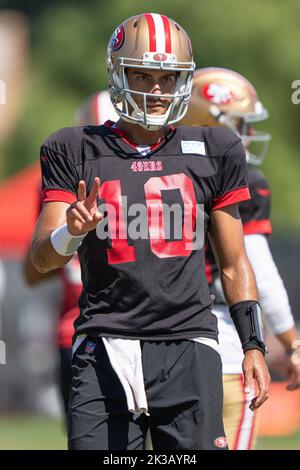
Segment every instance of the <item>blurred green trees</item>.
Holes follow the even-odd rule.
[[[197,66],[218,66],[231,68],[245,75],[256,87],[263,102],[270,112],[270,118],[264,126],[273,136],[264,167],[273,189],[273,217],[275,224],[300,227],[298,204],[300,200],[300,131],[300,105],[291,104],[292,81],[300,78],[299,55],[299,34],[300,2],[296,0],[282,2],[271,0],[213,0],[188,3],[182,0],[165,1],[131,0],[127,3],[123,0],[85,0],[44,1],[1,0],[0,8],[19,9],[27,13],[31,22],[31,64],[23,115],[18,124],[15,135],[2,151],[5,156],[5,173],[2,178],[37,159],[40,145],[49,134],[58,128],[73,124],[74,110],[86,96],[98,89],[105,89],[107,82],[106,76],[105,55],[107,42],[116,25],[128,16],[145,11],[163,13],[178,21],[190,34]]]

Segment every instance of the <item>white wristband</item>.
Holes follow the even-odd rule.
[[[50,240],[55,251],[62,256],[69,256],[74,254],[77,250],[81,244],[87,233],[83,235],[76,235],[78,236],[72,235],[68,230],[66,222],[65,224],[61,226],[56,229],[51,233]]]

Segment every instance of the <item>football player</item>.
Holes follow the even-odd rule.
[[[24,262],[23,271],[25,280],[29,286],[34,286],[48,279],[54,275],[59,274],[61,278],[62,286],[62,297],[61,310],[58,323],[57,340],[57,344],[59,352],[59,367],[58,380],[60,393],[64,407],[65,416],[67,420],[68,408],[68,401],[70,392],[71,376],[72,346],[72,340],[74,333],[74,329],[73,325],[79,314],[78,300],[82,289],[80,263],[76,252],[73,258],[58,271],[51,271],[45,274],[37,271],[32,264],[28,252]],[[108,91],[101,91],[89,96],[80,106],[76,111],[75,120],[78,125],[91,124],[103,124],[106,120],[111,119],[117,120],[118,116],[111,102]],[[37,198],[39,201],[38,213],[40,213],[42,204],[39,187],[37,194]]]
[[[222,420],[222,372],[217,340],[217,321],[211,310],[211,301],[205,274],[203,242],[208,224],[220,261],[221,276],[230,310],[243,345],[246,392],[252,390],[254,378],[258,383],[258,390],[251,402],[252,409],[260,407],[267,397],[270,379],[264,357],[265,348],[259,323],[260,313],[254,276],[244,250],[242,227],[238,212],[238,202],[249,199],[244,148],[239,137],[226,128],[172,127],[186,112],[191,92],[194,67],[190,38],[178,23],[163,15],[147,13],[131,17],[117,27],[109,42],[107,56],[110,96],[120,120],[103,125],[61,129],[50,136],[41,147],[44,205],[34,233],[31,256],[37,270],[44,272],[64,266],[78,249],[82,273],[83,289],[80,299],[80,315],[75,324],[76,338],[73,346],[72,381],[69,407],[68,436],[70,449],[144,449],[146,432],[150,426],[153,449],[227,449]],[[166,213],[175,207],[173,218]]]
[[[260,101],[252,84],[241,75],[232,70],[210,67],[197,70],[194,75],[193,89],[188,112],[181,124],[186,125],[217,126],[226,126],[241,137],[245,147],[248,167],[249,188],[252,200],[242,201],[239,208],[243,226],[246,251],[253,268],[257,283],[260,303],[263,311],[265,323],[280,341],[290,358],[288,362],[290,379],[289,390],[294,390],[300,387],[300,364],[297,364],[298,336],[285,288],[273,260],[268,242],[268,238],[272,231],[270,216],[270,188],[265,176],[258,168],[265,156],[270,138],[269,134],[257,130],[252,126],[268,117],[268,113]],[[257,428],[256,414],[249,409],[251,396],[244,393],[242,362],[243,355],[238,336],[223,294],[216,260],[210,244],[206,251],[206,271],[211,293],[215,303],[213,310],[218,319],[219,339],[223,365],[224,403],[223,413],[224,425],[230,449],[237,450],[251,449],[254,445]]]

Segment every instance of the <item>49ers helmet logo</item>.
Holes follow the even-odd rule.
[[[157,61],[163,62],[167,60],[167,58],[168,58],[166,54],[162,53],[156,53],[155,55],[154,53],[153,59]]]
[[[222,436],[217,438],[214,441],[214,443],[215,447],[222,448],[226,448],[228,444],[227,441],[226,437]]]
[[[117,51],[123,45],[125,36],[124,29],[123,25],[119,25],[121,26],[118,26],[112,35],[110,40],[109,43],[109,47],[108,45],[109,50],[113,51]]]
[[[203,86],[200,90],[200,92],[203,98],[210,101],[215,104],[228,104],[232,101],[233,97],[232,93],[229,87],[225,85],[214,83],[210,83],[212,84],[207,84]]]

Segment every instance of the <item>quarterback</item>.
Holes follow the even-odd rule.
[[[258,389],[250,404],[255,409],[259,408],[268,396],[269,376],[264,357],[265,348],[259,323],[260,313],[254,276],[244,249],[242,225],[238,214],[238,202],[249,199],[245,153],[240,138],[226,128],[172,127],[186,112],[192,88],[194,65],[190,38],[179,24],[163,15],[147,13],[131,17],[117,27],[109,42],[107,56],[110,96],[120,120],[103,125],[61,129],[50,136],[41,147],[44,205],[35,230],[31,254],[33,265],[40,271],[45,272],[64,266],[77,249],[81,266],[83,287],[79,302],[80,315],[75,324],[68,430],[69,449],[143,449],[149,427],[154,449],[227,449],[222,418],[222,372],[217,340],[217,321],[211,310],[211,300],[205,275],[204,248],[193,244],[197,219],[201,218],[204,235],[208,229],[218,254],[222,282],[231,313],[243,346],[246,387],[252,388],[253,379],[257,379]],[[181,209],[181,217],[168,218],[172,222],[167,226],[167,209],[174,206]],[[129,229],[138,210],[141,215],[134,231]]]

